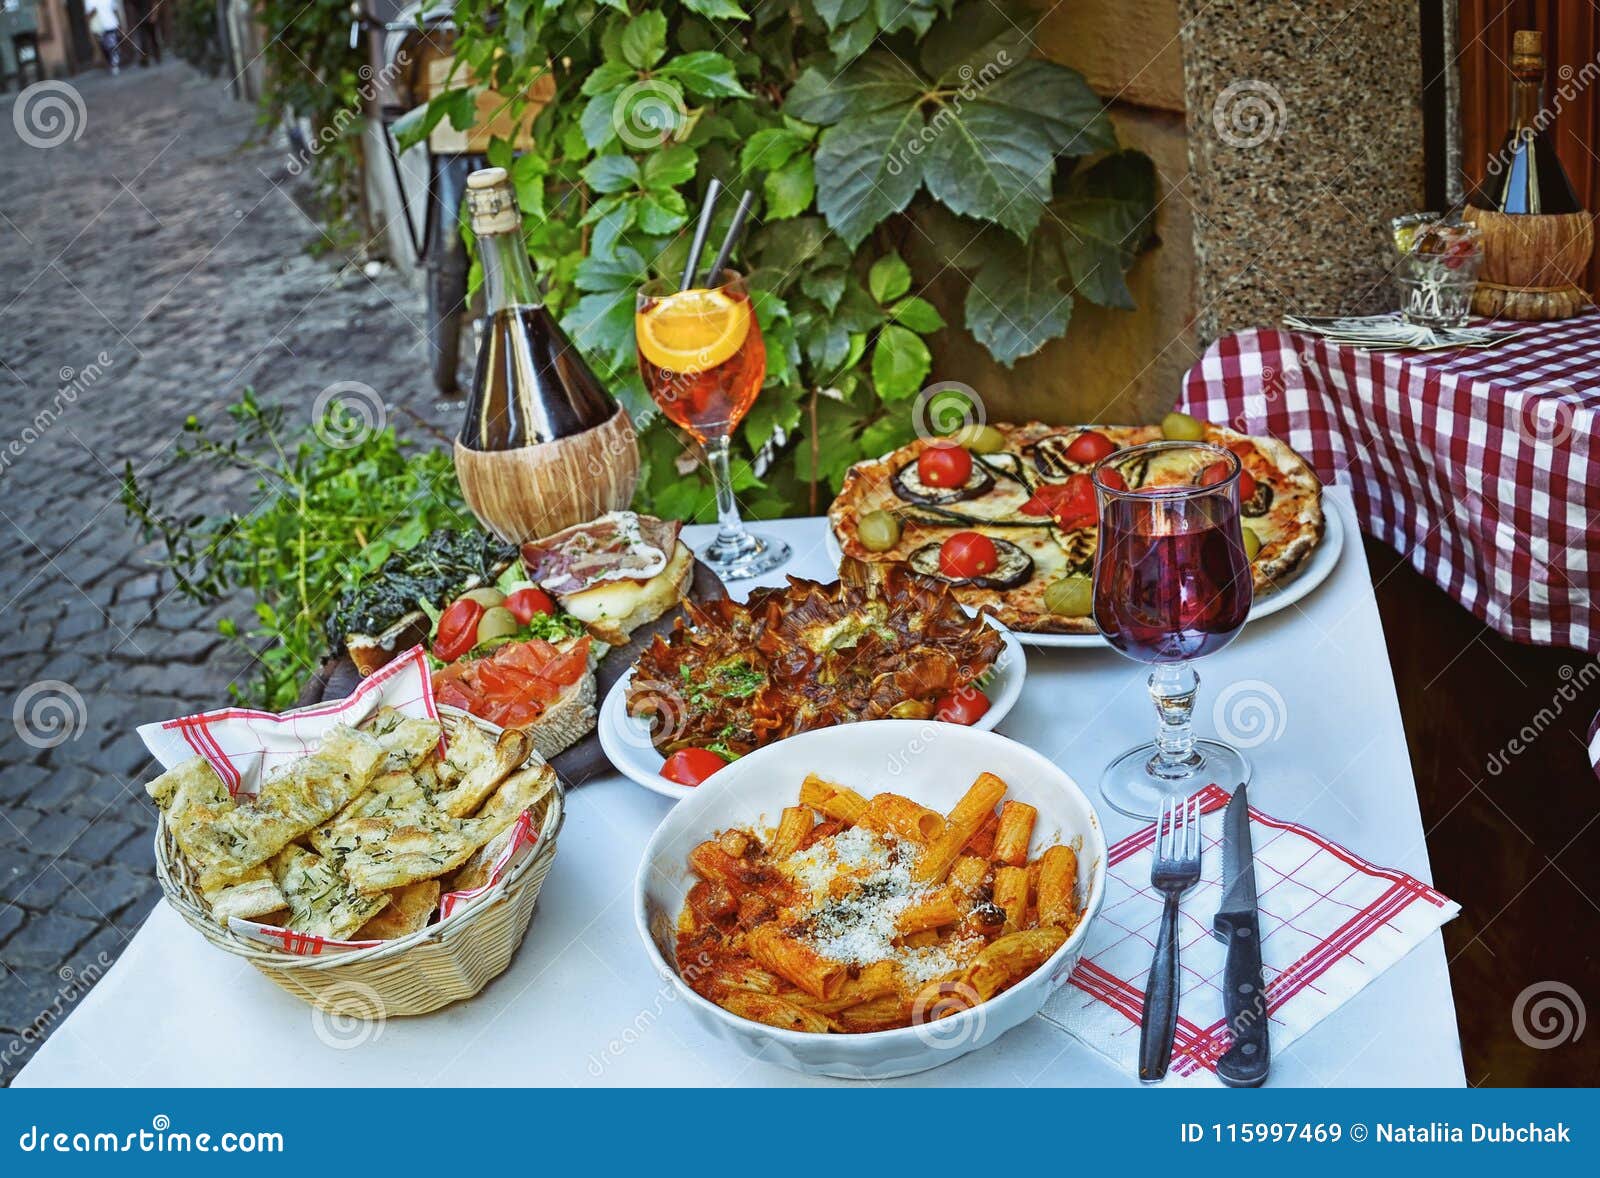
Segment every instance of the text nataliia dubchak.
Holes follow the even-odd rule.
[[[1548,1127],[1531,1123],[1517,1125],[1472,1123],[1464,1127],[1446,1122],[1431,1122],[1424,1124],[1389,1124],[1374,1122],[1372,1129],[1372,1140],[1376,1143],[1418,1143],[1422,1144],[1489,1143],[1523,1144],[1534,1143],[1571,1143],[1569,1128],[1562,1121]]]

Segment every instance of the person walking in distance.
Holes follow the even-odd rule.
[[[123,0],[127,21],[127,34],[129,42],[139,51],[139,66],[146,67],[154,60],[158,65],[161,60],[160,26],[160,0]]]
[[[85,0],[86,14],[90,31],[99,44],[110,73],[114,76],[120,72],[120,48],[122,37],[122,22],[118,0]]]

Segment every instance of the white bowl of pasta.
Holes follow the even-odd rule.
[[[989,1044],[1038,1012],[1075,966],[1104,894],[1106,845],[1098,813],[1070,776],[1037,752],[995,733],[928,721],[887,719],[808,732],[760,749],[720,771],[669,813],[646,849],[635,884],[635,921],[652,961],[705,1030],[752,1055],[811,1074],[879,1080],[931,1069]]]

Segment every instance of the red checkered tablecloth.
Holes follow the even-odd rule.
[[[1525,334],[1489,350],[1371,352],[1284,330],[1252,329],[1216,340],[1186,378],[1181,407],[1205,419],[1284,439],[1311,462],[1322,480],[1349,486],[1365,530],[1389,543],[1487,624],[1512,640],[1600,651],[1600,608],[1591,595],[1591,564],[1600,545],[1600,458],[1593,435],[1600,406],[1600,310],[1570,320],[1529,326]]]
[[[1179,407],[1211,421],[1282,438],[1308,459],[1324,481],[1349,487],[1365,531],[1387,542],[1487,624],[1512,640],[1600,652],[1600,606],[1591,593],[1591,565],[1600,566],[1600,454],[1594,434],[1600,407],[1600,309],[1557,323],[1527,325],[1525,333],[1490,350],[1372,352],[1285,330],[1251,329],[1217,340],[1188,374]],[[1600,773],[1600,740],[1591,757]]]

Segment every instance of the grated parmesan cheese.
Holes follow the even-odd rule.
[[[807,893],[808,899],[797,906],[799,938],[822,956],[836,962],[863,967],[885,960],[895,961],[907,981],[916,985],[959,969],[963,959],[982,940],[973,938],[917,948],[895,945],[897,919],[908,908],[936,895],[940,889],[914,883],[911,873],[921,855],[917,844],[856,826],[791,855],[779,866]]]

